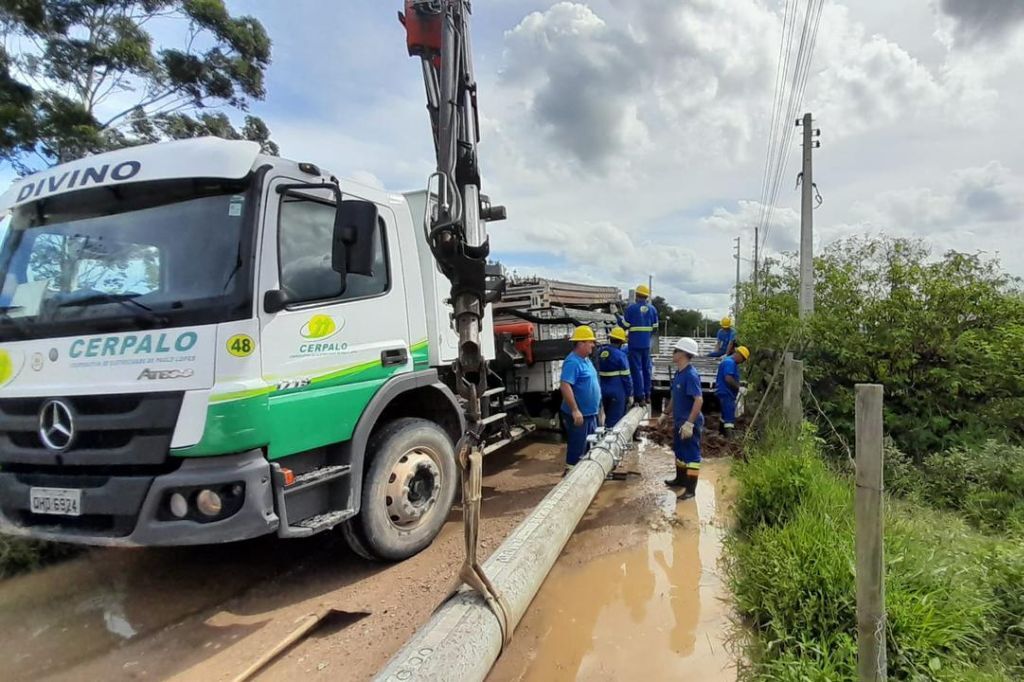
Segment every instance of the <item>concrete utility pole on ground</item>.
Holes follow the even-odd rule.
[[[803,117],[802,122],[798,120],[796,124],[803,126],[803,164],[801,176],[802,182],[800,251],[799,314],[802,319],[814,313],[813,231],[813,207],[814,189],[812,165],[812,150],[821,144],[812,138],[820,135],[820,130],[812,129],[812,114],[806,113]]]
[[[735,286],[734,319],[735,326],[738,327],[740,314],[740,264],[741,260],[740,241],[739,235],[736,239],[736,252],[734,256],[736,261],[736,281]]]

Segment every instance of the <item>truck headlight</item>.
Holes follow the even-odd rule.
[[[223,507],[223,503],[220,495],[215,491],[208,489],[203,489],[198,494],[196,498],[196,506],[200,513],[208,517],[214,517],[220,514]]]

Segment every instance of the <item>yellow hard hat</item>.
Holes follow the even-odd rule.
[[[618,340],[624,342],[627,340],[627,335],[625,330],[620,327],[614,327],[609,334],[609,338],[613,340]]]
[[[650,290],[648,286],[644,284],[639,284],[635,289],[636,295],[648,297],[650,296]]]
[[[743,356],[744,360],[749,359],[750,355],[750,350],[745,346],[740,345],[737,349],[736,347],[736,352]]]
[[[570,340],[574,342],[589,341],[596,341],[596,337],[592,328],[586,325],[582,325],[575,328],[570,338]]]
[[[720,326],[726,329],[730,328],[732,325],[732,321],[730,317],[726,316],[721,319]]]

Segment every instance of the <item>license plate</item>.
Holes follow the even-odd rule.
[[[48,488],[34,487],[30,489],[30,496],[31,512],[38,514],[43,514],[73,516],[81,516],[81,489]]]

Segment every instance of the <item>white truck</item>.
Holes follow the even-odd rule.
[[[435,264],[423,228],[428,195],[392,193],[336,178],[314,165],[261,155],[255,143],[205,138],[124,149],[60,165],[17,181],[0,200],[5,225],[0,261],[0,532],[51,540],[108,545],[216,544],[273,533],[298,538],[338,526],[357,553],[395,561],[429,545],[448,515],[459,480],[453,446],[465,429],[464,404],[456,395],[451,368],[458,350],[446,280]],[[500,411],[502,387],[486,391],[482,419],[490,444],[507,442],[522,434]],[[480,335],[484,358],[495,355],[489,305]]]

